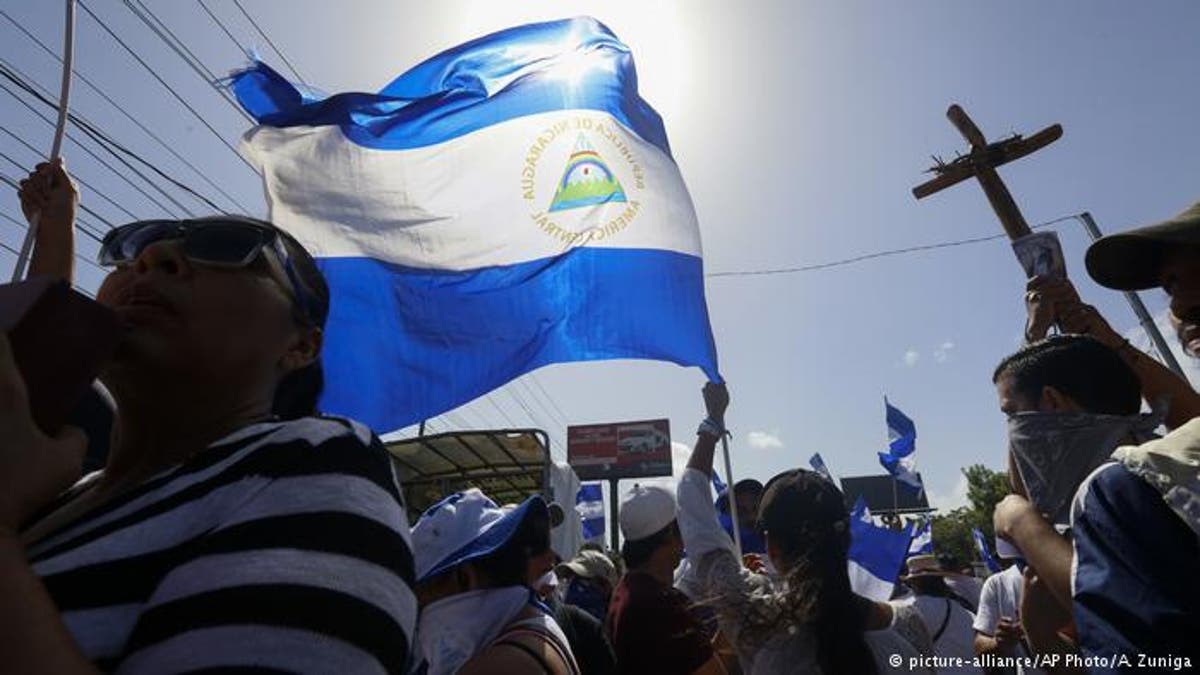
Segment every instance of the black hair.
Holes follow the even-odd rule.
[[[259,221],[278,232],[288,252],[292,266],[310,300],[301,307],[298,297],[293,299],[294,315],[298,325],[323,329],[328,315],[330,300],[330,292],[324,276],[307,250],[292,236],[265,221]],[[285,375],[277,386],[272,405],[272,414],[283,420],[297,419],[318,414],[317,405],[324,386],[323,364],[319,357],[310,364]]]
[[[486,579],[485,586],[489,588],[498,588],[519,585],[526,585],[529,565],[531,558],[547,550],[550,546],[550,531],[549,518],[544,510],[531,509],[512,536],[505,544],[490,555],[473,560],[469,563],[481,571]]]
[[[1045,386],[1049,386],[1069,397],[1091,414],[1132,415],[1140,411],[1142,394],[1140,382],[1136,374],[1117,352],[1091,337],[1082,335],[1056,335],[1029,345],[1001,361],[993,375],[993,383],[998,383],[1004,377],[1010,377],[1015,393],[1025,399],[1034,401],[1039,399]]]
[[[678,536],[678,526],[677,521],[673,520],[667,525],[652,535],[634,541],[626,540],[622,543],[621,556],[628,568],[637,568],[648,562],[656,551],[670,540],[672,536]]]
[[[772,546],[777,548],[783,560],[783,573],[787,579],[785,595],[786,621],[798,627],[806,627],[815,637],[817,659],[822,673],[875,673],[876,666],[864,638],[869,605],[856,597],[851,589],[847,563],[850,542],[849,519],[842,493],[820,474],[802,469],[795,469],[773,477],[766,486],[759,513],[758,527],[766,531]],[[762,630],[779,630],[776,618]]]

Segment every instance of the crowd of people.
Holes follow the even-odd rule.
[[[317,265],[301,244],[267,221],[226,215],[182,221],[138,221],[111,230],[101,244],[100,263],[111,268],[95,299],[117,313],[124,337],[91,396],[111,396],[113,415],[107,426],[84,414],[73,427],[50,436],[34,423],[26,388],[6,338],[0,333],[0,636],[4,672],[169,672],[246,669],[356,673],[633,673],[1114,672],[1137,668],[1180,670],[1200,663],[1200,395],[1183,379],[1125,341],[1063,278],[1033,278],[1027,286],[1026,346],[1001,360],[992,377],[1008,430],[1010,492],[994,511],[994,533],[1014,550],[1005,569],[978,583],[933,556],[911,556],[888,601],[855,595],[848,571],[851,516],[839,487],[819,473],[798,468],[713,495],[713,455],[726,430],[727,387],[708,383],[693,452],[676,488],[637,484],[619,499],[620,551],[590,545],[562,559],[550,545],[562,508],[535,494],[519,504],[498,504],[477,488],[447,495],[411,523],[388,454],[372,431],[351,420],[318,415],[322,336],[331,297]],[[1200,358],[1200,203],[1170,221],[1101,239],[1087,251],[1087,271],[1102,285],[1119,290],[1164,289],[1183,350]],[[39,215],[32,273],[71,280],[78,195],[61,162],[39,165],[20,186],[25,216]],[[86,455],[99,469],[79,478]]]

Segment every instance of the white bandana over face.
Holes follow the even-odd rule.
[[[459,670],[470,658],[490,644],[530,601],[530,590],[523,585],[502,588],[477,590],[458,594],[432,603],[421,611],[417,631],[417,642],[428,665],[428,675],[451,675]]]

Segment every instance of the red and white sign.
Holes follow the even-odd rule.
[[[567,429],[567,446],[568,462],[582,481],[616,478],[629,478],[672,475],[671,442],[668,419],[572,426]]]

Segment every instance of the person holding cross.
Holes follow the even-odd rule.
[[[1037,512],[1039,508],[1024,496],[1010,495],[996,507],[996,530],[1025,550],[1045,587],[1071,613],[1079,648],[1084,656],[1119,654],[1200,661],[1193,637],[1200,626],[1200,584],[1192,572],[1200,566],[1200,471],[1200,423],[1197,419],[1196,394],[1190,385],[1122,340],[1092,308],[1082,304],[1068,283],[1033,280],[1027,296],[1033,338],[1056,320],[1063,329],[1084,332],[1113,347],[1139,379],[1147,402],[1170,405],[1165,424],[1173,431],[1164,438],[1118,447],[1081,481],[1069,505],[1070,539],[1057,538]],[[1130,291],[1160,286],[1171,296],[1171,317],[1186,352],[1197,355],[1200,309],[1200,208],[1198,204],[1170,221],[1101,239],[1087,251],[1087,268],[1096,281],[1111,288]]]

